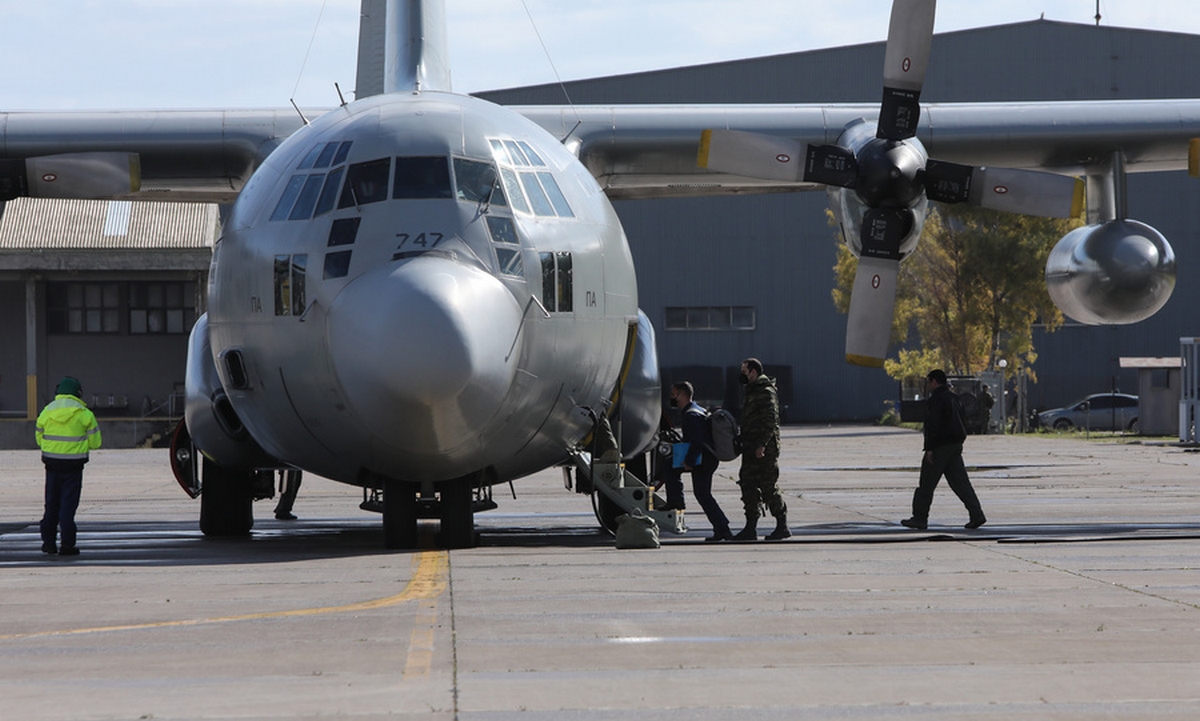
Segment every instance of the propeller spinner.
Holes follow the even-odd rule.
[[[883,77],[883,95],[875,137],[865,137],[860,123],[850,125],[834,145],[810,145],[784,137],[729,130],[706,130],[701,141],[699,166],[754,178],[815,183],[852,190],[864,208],[858,245],[860,258],[852,292],[847,330],[846,361],[870,367],[882,367],[890,339],[899,261],[903,258],[902,245],[923,224],[926,199],[950,203],[964,202],[996,210],[1049,217],[1074,217],[1082,207],[1084,183],[1078,179],[1050,173],[970,166],[931,160],[916,135],[920,118],[920,99],[931,50],[936,0],[895,0],[892,7]]]

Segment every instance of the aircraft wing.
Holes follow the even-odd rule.
[[[512,108],[567,143],[613,199],[698,196],[811,190],[825,187],[796,179],[768,180],[706,170],[697,164],[702,132],[711,129],[738,130],[777,137],[794,147],[799,159],[805,146],[833,144],[846,125],[862,117],[872,121],[878,114],[877,104],[854,105],[713,105],[521,106]],[[232,202],[255,169],[303,122],[293,108],[253,110],[54,112],[0,112],[0,187],[9,161],[94,153],[130,153],[137,157],[140,188],[43,197],[78,197],[189,201]],[[1108,161],[1116,150],[1125,154],[1127,173],[1189,169],[1189,142],[1200,137],[1200,100],[1117,101],[950,104],[925,104],[918,136],[931,155],[945,161],[980,166],[999,166],[1079,175]]]
[[[855,105],[718,105],[522,106],[512,108],[569,144],[612,199],[674,197],[809,190],[825,187],[793,178],[766,180],[705,170],[698,165],[702,132],[711,129],[737,130],[779,138],[785,147],[794,148],[794,158],[801,163],[805,146],[833,144],[846,126],[861,117],[873,121],[879,114],[878,104]],[[1200,100],[1178,100],[941,104],[923,104],[918,137],[933,158],[967,165],[1039,170],[1077,176],[1110,161],[1114,152],[1124,153],[1127,173],[1189,169],[1190,141],[1200,137]]]
[[[28,194],[37,197],[76,197],[187,201],[232,202],[252,173],[281,142],[304,123],[294,109],[260,110],[53,112],[0,112],[0,198],[6,181],[29,182]],[[108,184],[91,178],[105,178],[115,173],[134,176],[124,183]],[[67,186],[73,174],[81,185]],[[26,160],[36,159],[26,174]]]

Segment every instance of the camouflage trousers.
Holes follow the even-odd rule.
[[[738,480],[741,491],[741,498],[747,520],[754,520],[763,515],[763,506],[776,519],[786,518],[787,507],[778,489],[779,468],[777,458],[769,456],[760,459],[744,454]]]

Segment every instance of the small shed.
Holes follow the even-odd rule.
[[[1176,434],[1179,429],[1179,405],[1181,397],[1181,373],[1182,361],[1180,357],[1123,357],[1118,360],[1121,368],[1138,369],[1139,423],[1139,434],[1159,436]]]

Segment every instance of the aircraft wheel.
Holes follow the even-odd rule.
[[[383,495],[383,524],[385,548],[394,549],[416,548],[418,544],[417,524],[418,508],[415,487],[402,481],[387,478],[384,484]]]
[[[253,526],[253,513],[249,474],[232,471],[204,458],[202,465],[200,528],[204,535],[210,537],[246,536]]]
[[[472,505],[473,495],[471,477],[441,484],[439,510],[441,526],[438,538],[438,545],[443,548],[471,548],[477,544],[474,526]]]

